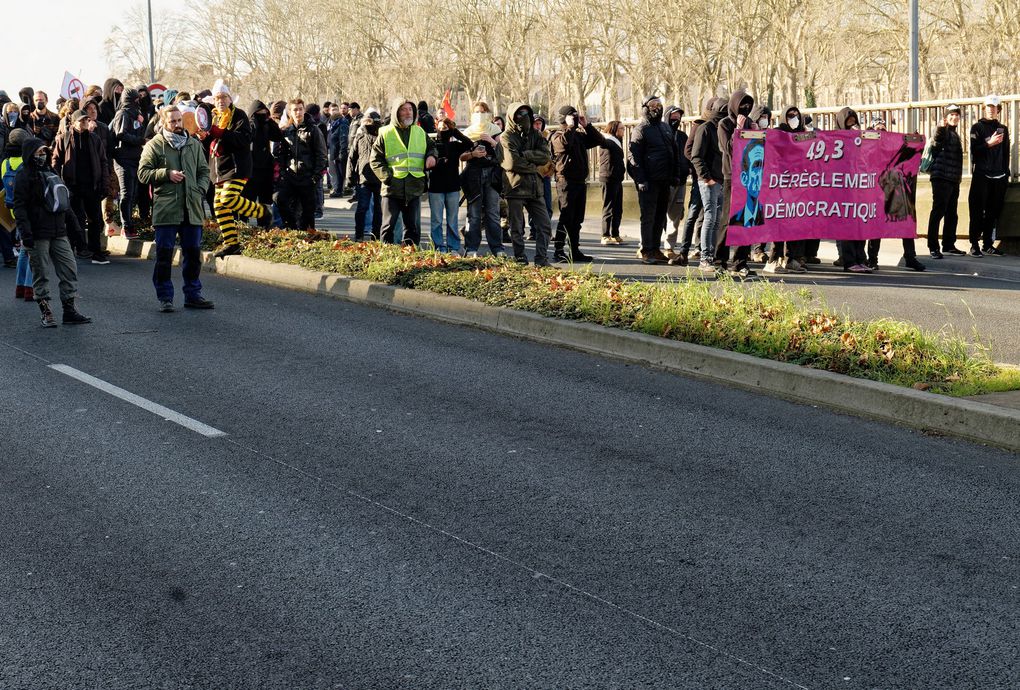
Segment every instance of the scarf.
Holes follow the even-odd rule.
[[[181,150],[186,145],[188,138],[188,133],[178,134],[170,130],[163,129],[163,133],[164,137],[170,145],[170,146],[176,150]]]
[[[471,125],[464,130],[464,134],[469,137],[472,141],[476,141],[480,140],[483,134],[487,134],[493,138],[498,139],[501,133],[499,127],[490,121],[478,127]]]

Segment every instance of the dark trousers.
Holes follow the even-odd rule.
[[[151,222],[152,199],[152,187],[149,185],[143,185],[139,184],[136,192],[137,196],[137,205],[139,212],[139,216],[143,225],[145,225]]]
[[[381,238],[384,243],[394,244],[395,230],[398,217],[403,220],[403,245],[412,245],[416,247],[420,244],[421,230],[420,212],[421,200],[419,196],[409,200],[405,200],[395,197],[388,197],[383,198],[383,220],[381,230]]]
[[[536,198],[524,199],[511,197],[507,199],[511,238],[515,257],[522,258],[526,257],[525,251],[524,228],[524,211],[528,213],[530,225],[535,233],[535,240],[536,246],[535,261],[536,265],[548,265],[547,249],[551,231],[551,221],[544,198]]]
[[[723,188],[723,204],[716,241],[716,258],[721,260],[725,264],[729,263],[730,248],[726,244],[727,230],[731,213],[731,199],[732,183],[731,179],[724,179]],[[751,245],[737,246],[734,251],[733,260],[734,267],[740,268],[746,264],[750,256]]]
[[[932,209],[929,218],[927,237],[927,243],[930,251],[935,252],[940,250],[939,233],[939,227],[940,221],[944,221],[941,248],[954,248],[957,238],[958,216],[958,204],[960,189],[960,181],[955,182],[933,178],[931,180],[933,199]]]
[[[969,238],[971,247],[989,249],[995,240],[993,234],[1004,204],[1005,195],[1008,182],[1008,178],[991,179],[980,175],[976,175],[972,178],[969,196],[970,220]]]
[[[201,264],[201,253],[200,248],[202,229],[201,225],[181,225],[179,226],[155,226],[156,259],[153,276],[153,281],[158,301],[173,301],[174,291],[171,275],[175,244],[179,236],[180,240],[182,259],[183,291],[187,300],[200,298],[202,286],[199,279]]]
[[[302,230],[315,229],[315,214],[317,201],[315,181],[294,182],[285,178],[281,180],[280,190],[277,195],[277,202],[285,228]]]
[[[355,239],[364,239],[366,229],[365,224],[370,205],[372,210],[371,237],[376,240],[380,239],[382,220],[382,210],[380,192],[380,185],[367,185],[363,184],[356,187],[356,193],[357,205],[355,215]]]
[[[92,190],[87,191],[76,188],[71,190],[71,207],[81,227],[86,229],[86,247],[94,253],[101,251],[101,238],[104,227],[102,208],[102,195]]]
[[[867,263],[866,241],[862,240],[852,240],[848,241],[837,241],[837,248],[845,270],[852,266]]]
[[[640,218],[641,251],[645,253],[655,252],[660,249],[662,234],[665,228],[670,197],[670,185],[666,182],[659,183],[647,182],[645,191],[638,190],[638,198]]]
[[[122,227],[126,230],[134,230],[135,226],[132,216],[137,194],[137,190],[139,183],[137,177],[137,164],[128,163],[123,165],[115,161],[114,166],[120,189],[120,208]]]
[[[561,179],[557,184],[557,190],[559,213],[554,242],[555,252],[563,252],[566,241],[569,241],[571,254],[576,255],[580,253],[579,242],[581,228],[585,216],[587,193],[587,182],[571,182]]]
[[[877,264],[881,243],[881,239],[872,239],[867,241],[867,249],[866,251],[869,262],[873,264]],[[916,246],[914,238],[902,238],[902,245],[905,258],[916,258]]]
[[[274,182],[272,169],[254,169],[251,176],[246,183],[242,195],[247,199],[264,204],[271,205],[274,201]],[[271,227],[273,219],[268,213],[258,220],[261,227]]]
[[[9,262],[14,261],[17,257],[15,257],[12,233],[9,233],[5,228],[0,227],[0,254],[5,262]]]
[[[602,215],[602,236],[618,238],[623,210],[623,180],[613,180],[605,179],[602,185],[603,208]]]
[[[697,247],[700,243],[700,236],[704,218],[704,204],[701,196],[699,184],[695,181],[691,186],[691,192],[689,198],[687,214],[684,221],[683,236],[680,253],[687,256],[693,243]]]

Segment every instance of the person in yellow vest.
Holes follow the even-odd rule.
[[[422,196],[427,190],[426,172],[435,166],[437,159],[437,148],[421,127],[416,124],[417,110],[415,104],[407,100],[397,100],[391,109],[391,123],[381,129],[372,150],[371,168],[382,184],[381,191],[383,214],[381,233],[382,242],[394,243],[394,229],[399,215],[403,221],[403,244],[418,246],[421,235],[420,209]]]

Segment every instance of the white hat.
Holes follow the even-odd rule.
[[[992,106],[999,107],[1001,104],[1001,99],[995,94],[986,96],[984,103],[985,106]]]
[[[214,85],[211,90],[212,91],[212,95],[225,94],[229,96],[231,95],[230,91],[228,87],[225,83],[223,79],[217,79]]]

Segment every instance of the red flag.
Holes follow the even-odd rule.
[[[451,90],[447,89],[442,102],[442,108],[448,118],[455,121],[455,112],[451,104],[450,100]]]

